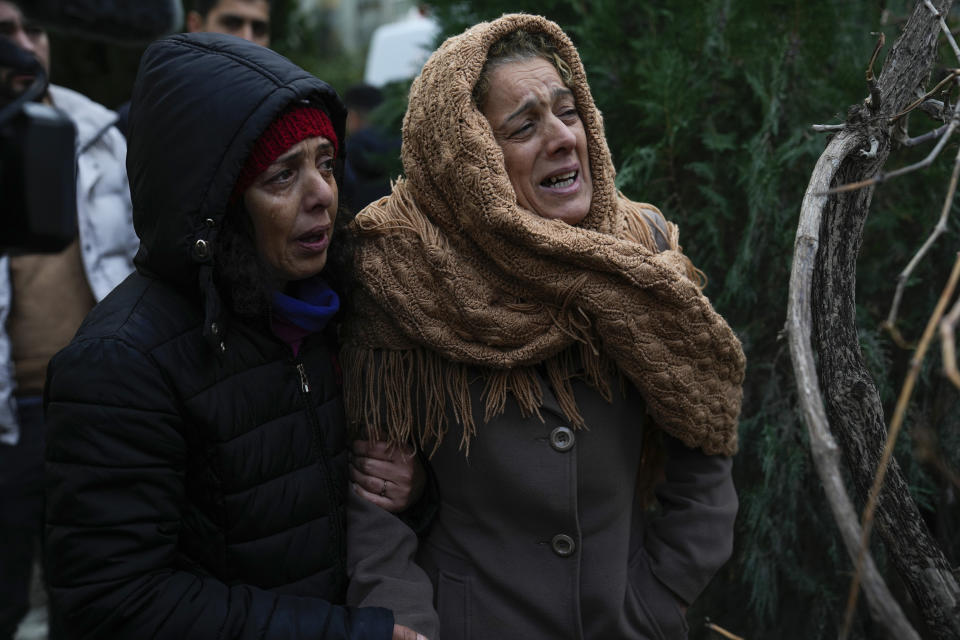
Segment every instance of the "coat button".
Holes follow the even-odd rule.
[[[563,534],[557,534],[552,539],[551,543],[553,551],[560,557],[569,557],[574,553],[576,546],[574,540],[569,535]]]
[[[574,446],[575,438],[573,431],[567,427],[561,426],[552,430],[550,434],[550,444],[556,451],[563,452],[570,450]]]

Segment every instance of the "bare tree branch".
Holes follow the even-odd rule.
[[[846,184],[826,190],[823,195],[830,195],[859,190],[914,171],[928,167],[933,163],[949,139],[960,124],[960,101],[955,108],[947,129],[934,148],[925,158],[913,164],[886,173],[881,171],[870,178]]]
[[[903,146],[910,147],[917,146],[938,138],[947,130],[948,125],[942,125],[942,126],[921,135],[915,137],[907,138],[897,141]]]
[[[808,430],[815,469],[824,488],[828,502],[851,560],[857,562],[861,532],[855,509],[846,491],[840,469],[840,451],[830,431],[818,380],[811,342],[811,299],[812,275],[818,249],[822,213],[828,199],[822,194],[832,181],[841,162],[865,142],[863,135],[845,131],[834,138],[823,153],[814,170],[803,201],[795,244],[791,274],[787,326],[791,356],[795,372],[800,403]],[[863,587],[871,615],[889,634],[889,638],[919,640],[919,636],[909,623],[899,605],[890,592],[869,555],[864,562]]]
[[[948,119],[945,115],[948,110],[948,105],[941,100],[929,99],[923,102],[918,109],[932,119],[944,122]]]
[[[947,222],[960,175],[960,149],[955,160],[954,167],[946,196],[939,220],[933,230],[924,243],[897,278],[897,285],[892,305],[887,318],[881,328],[888,329],[902,347],[902,338],[896,328],[896,321],[899,307],[906,284],[910,276],[919,263],[928,252],[938,237],[947,231]]]
[[[843,130],[846,126],[845,124],[825,125],[816,124],[811,126],[811,130],[818,132],[830,132],[839,131]]]
[[[851,526],[840,505],[845,493],[836,458],[839,443],[859,498],[866,503],[880,466],[887,437],[882,405],[873,378],[864,364],[856,321],[855,282],[856,264],[873,190],[868,188],[886,177],[881,171],[889,156],[895,123],[892,117],[920,96],[936,57],[940,22],[953,0],[935,0],[936,18],[920,0],[890,51],[876,85],[882,99],[852,108],[844,130],[831,141],[816,167],[804,199],[791,276],[788,328],[804,416],[811,434],[811,451],[824,485],[836,485],[827,492],[848,551],[858,556],[862,544],[848,541]],[[946,640],[960,639],[960,588],[943,553],[928,530],[895,459],[890,459],[875,510],[875,524],[889,557],[910,595],[923,626],[924,637]],[[864,559],[863,587],[870,613],[895,637],[917,637],[897,607],[893,619],[907,631],[889,631],[890,606],[876,603],[875,569],[868,554]],[[932,162],[958,125],[954,116],[925,165]],[[865,147],[871,135],[879,140],[876,157],[865,157],[855,152]],[[814,367],[811,342],[816,346],[820,362]],[[833,184],[857,185],[846,189],[827,189]],[[854,537],[863,535],[854,518]],[[901,175],[906,168],[886,175]],[[812,270],[812,284],[807,275]]]

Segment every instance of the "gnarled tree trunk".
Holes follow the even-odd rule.
[[[883,451],[887,434],[882,407],[876,386],[863,361],[855,318],[855,284],[856,262],[873,190],[869,188],[816,199],[808,190],[802,215],[810,215],[809,207],[821,207],[822,219],[817,239],[819,246],[813,267],[813,287],[809,299],[801,302],[812,307],[813,339],[819,358],[819,379],[826,401],[826,417],[840,445],[860,500],[865,503]],[[870,104],[852,107],[845,129],[828,149],[842,152],[830,160],[834,170],[832,186],[865,180],[880,172],[889,154],[893,126],[889,119],[916,98],[916,90],[923,87],[935,61],[940,21],[921,0],[886,60]],[[946,558],[929,533],[896,462],[892,460],[876,513],[877,529],[926,626],[925,638],[960,639],[960,591]],[[878,142],[876,155],[870,158],[858,152],[869,147],[872,138]],[[933,5],[944,14],[949,10],[952,0],[933,0]],[[791,305],[795,303],[793,276],[791,280]],[[802,240],[798,232],[796,262]],[[789,326],[792,335],[798,328]]]

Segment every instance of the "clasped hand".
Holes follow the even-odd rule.
[[[381,441],[357,440],[351,444],[350,477],[354,489],[359,495],[388,511],[396,513],[406,509],[419,500],[423,492],[425,484],[425,470],[411,445],[391,445]]]

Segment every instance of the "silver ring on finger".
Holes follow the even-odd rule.
[[[380,497],[384,497],[386,496],[387,486],[387,481],[388,480],[384,479],[383,484],[379,493]]]

